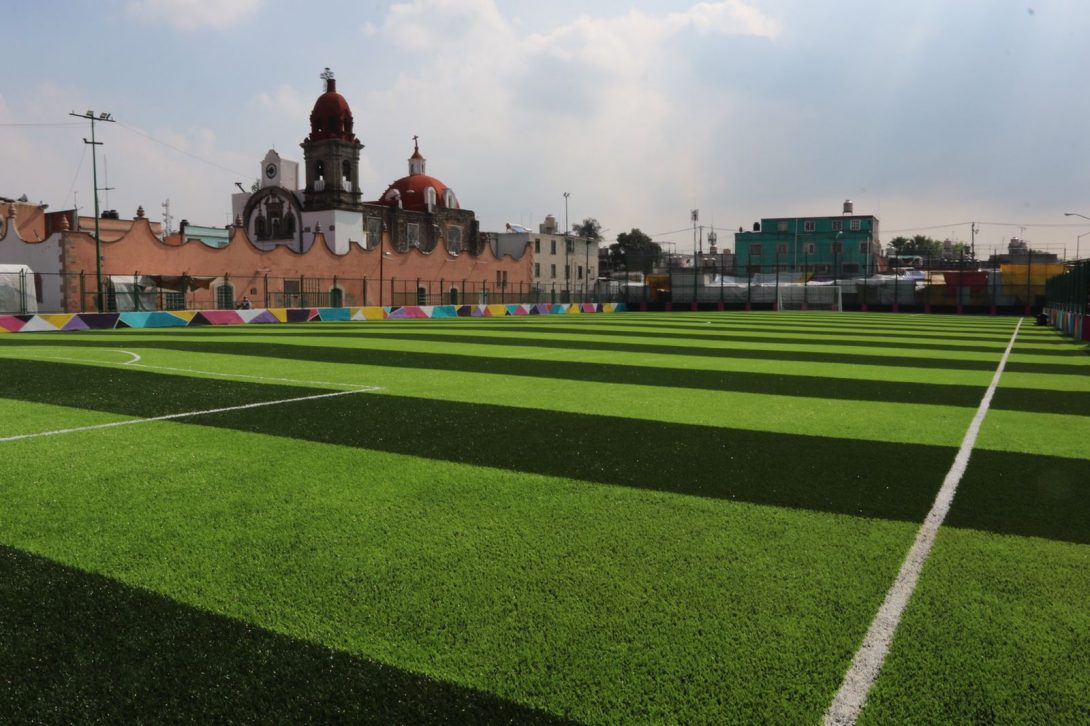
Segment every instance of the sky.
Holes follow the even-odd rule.
[[[0,194],[93,213],[89,124],[68,113],[110,112],[117,123],[96,123],[102,203],[129,218],[141,204],[154,221],[168,198],[175,223],[227,225],[234,183],[253,184],[268,148],[299,162],[323,68],[330,66],[352,110],[363,149],[359,171],[365,199],[373,200],[406,171],[416,134],[430,174],[445,182],[488,231],[501,231],[508,222],[536,228],[550,212],[564,226],[594,216],[608,239],[636,227],[682,252],[693,249],[692,210],[732,248],[732,232],[765,217],[836,215],[850,198],[857,213],[879,216],[882,240],[915,234],[969,242],[973,221],[981,257],[1018,236],[1059,255],[1090,254],[1090,222],[1063,213],[1090,214],[1090,3],[1083,0],[864,0],[580,1],[426,0],[297,3],[286,0],[57,0],[6,7],[2,32],[6,63],[0,90]]]

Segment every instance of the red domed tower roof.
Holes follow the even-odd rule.
[[[315,141],[333,139],[359,143],[353,132],[353,117],[349,105],[343,96],[336,92],[335,80],[331,71],[327,68],[321,77],[325,80],[325,92],[316,101],[310,116],[311,131],[307,141]]]
[[[441,181],[425,173],[425,159],[420,152],[414,136],[414,152],[409,161],[409,175],[394,182],[390,185],[377,202],[388,206],[398,206],[399,201],[402,208],[410,211],[429,212],[429,203],[436,208],[460,209],[459,202],[451,189]]]

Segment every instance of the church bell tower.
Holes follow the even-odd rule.
[[[359,184],[359,157],[363,145],[354,134],[352,113],[345,98],[337,92],[333,73],[327,67],[321,75],[325,91],[316,101],[310,116],[311,132],[302,144],[305,169],[304,210],[349,209],[360,209],[362,194]]]

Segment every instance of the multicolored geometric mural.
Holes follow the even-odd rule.
[[[212,325],[265,324],[339,321],[372,321],[388,319],[408,319],[604,313],[624,312],[624,303],[594,303],[570,304],[540,303],[536,304],[495,304],[489,305],[311,308],[278,308],[239,310],[175,311],[17,315],[0,315],[0,333],[62,331],[97,329],[187,327]]]
[[[1090,324],[1087,316],[1074,312],[1047,308],[1043,311],[1047,314],[1050,325],[1058,329],[1077,340],[1085,340],[1090,341]]]

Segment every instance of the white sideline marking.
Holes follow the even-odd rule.
[[[171,420],[269,406],[300,402],[368,392],[374,389],[359,389],[347,391],[339,391],[308,396],[245,404],[235,406],[158,416],[140,419],[125,420],[65,429],[10,436],[0,438],[0,443],[41,437],[52,436],[152,422]]]
[[[870,627],[845,676],[840,689],[823,717],[825,726],[841,726],[855,723],[865,703],[869,691],[880,671],[905,608],[913,593],[923,566],[931,550],[938,531],[950,508],[959,482],[967,468],[973,447],[1024,318],[1019,320],[1013,334],[967,431],[953,463],[944,480],[931,509],[920,527],[915,540]]]

